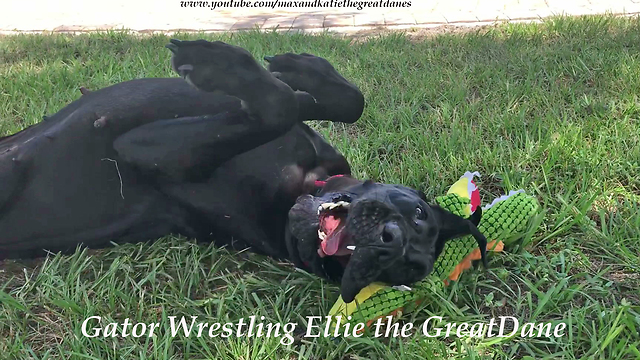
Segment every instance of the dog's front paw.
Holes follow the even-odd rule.
[[[188,82],[200,90],[211,92],[220,92],[234,96],[242,94],[244,90],[268,78],[269,74],[262,66],[258,64],[249,52],[242,48],[224,43],[219,41],[211,42],[205,40],[183,41],[172,39],[166,47],[173,51],[172,63],[173,69]]]

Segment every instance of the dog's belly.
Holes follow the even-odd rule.
[[[300,134],[300,130],[295,128],[283,136],[248,152],[235,157],[218,168],[205,183],[185,183],[168,185],[162,189],[169,199],[185,209],[191,214],[190,222],[197,229],[198,239],[211,240],[224,244],[231,239],[242,242],[260,251],[260,243],[267,241],[272,248],[285,252],[284,233],[288,212],[298,196],[302,194],[305,178],[316,165],[316,150],[308,139]]]
[[[125,241],[148,240],[173,232],[190,233],[184,222],[186,216],[178,206],[169,202],[164,194],[145,181],[145,177],[122,161],[113,148],[114,139],[132,128],[159,119],[214,113],[233,105],[237,100],[222,98],[193,89],[181,79],[140,79],[111,86],[84,96],[61,110],[46,121],[13,135],[0,140],[0,258],[25,250],[75,248],[76,244],[95,245],[111,241]],[[101,116],[107,116],[107,123],[100,128],[95,127],[93,122]]]
[[[41,249],[52,251],[74,250],[78,243],[90,246],[101,246],[111,241],[129,241],[146,240],[171,233],[168,217],[176,217],[175,222],[179,223],[180,217],[159,191],[142,181],[138,172],[119,159],[112,148],[110,138],[93,135],[73,137],[75,128],[87,125],[77,121],[67,126],[71,131],[60,132],[50,139],[40,133],[30,142],[21,142],[22,147],[0,160],[17,170],[8,173],[21,176],[6,202],[0,205],[0,258],[21,256],[28,257],[42,255]],[[89,125],[87,133],[93,128]]]
[[[111,241],[130,241],[145,240],[166,235],[175,229],[167,225],[179,223],[183,215],[167,201],[165,196],[147,184],[139,183],[138,173],[113,155],[99,150],[88,143],[82,156],[71,157],[65,162],[54,162],[46,157],[55,156],[55,152],[46,152],[34,159],[27,169],[28,179],[0,212],[0,258],[20,256],[40,256],[39,250],[61,251],[72,250],[79,244],[90,246],[101,246]],[[33,254],[23,253],[31,250],[38,252]]]

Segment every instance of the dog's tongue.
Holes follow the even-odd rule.
[[[326,239],[322,241],[321,246],[323,251],[326,255],[331,256],[335,254],[339,251],[341,240],[340,234],[342,230],[336,230],[340,224],[340,219],[338,219],[333,216],[327,216],[324,220],[323,227],[329,232]]]
[[[321,245],[323,250],[326,255],[331,256],[335,254],[339,249],[340,243],[339,239],[333,236],[330,236],[332,237],[328,237],[325,241],[323,241]]]

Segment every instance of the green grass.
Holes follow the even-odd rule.
[[[306,315],[325,315],[338,295],[337,287],[287,265],[250,254],[239,254],[171,237],[153,243],[128,245],[34,261],[5,261],[0,267],[0,357],[10,359],[183,359],[379,359],[402,358],[510,359],[515,358],[640,359],[640,19],[603,17],[556,18],[539,25],[507,25],[482,31],[418,38],[395,34],[356,40],[327,36],[244,33],[229,35],[202,35],[245,47],[257,57],[284,52],[310,52],[324,57],[363,90],[368,104],[360,122],[348,126],[323,122],[313,124],[350,160],[356,176],[417,187],[432,197],[442,194],[466,170],[477,170],[485,175],[479,183],[485,203],[511,189],[523,188],[538,198],[545,212],[539,228],[508,253],[492,257],[490,271],[469,271],[453,286],[433,293],[423,306],[403,320],[419,323],[433,314],[454,322],[486,320],[492,316],[511,315],[523,322],[565,321],[568,325],[566,337],[547,339],[431,339],[421,336],[385,339],[365,338],[341,340],[298,338],[294,346],[282,346],[276,338],[268,340],[170,337],[167,331],[154,338],[84,338],[79,331],[82,320],[96,314],[108,321],[166,321],[166,316],[197,315],[208,321],[232,321],[252,315],[265,316],[267,322],[298,322],[302,328]],[[0,38],[0,136],[18,131],[80,96],[79,85],[94,89],[133,78],[171,76],[166,36],[138,37],[121,33],[75,36],[21,36]]]

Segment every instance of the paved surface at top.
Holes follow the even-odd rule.
[[[0,33],[53,31],[58,32],[74,32],[113,29],[128,29],[141,32],[186,30],[193,31],[228,31],[259,28],[264,29],[319,31],[326,29],[345,33],[380,27],[391,28],[420,28],[447,25],[479,25],[513,21],[533,21],[553,15],[582,15],[607,13],[620,14],[640,14],[640,0],[412,0],[410,7],[365,8],[360,10],[354,7],[282,7],[236,8],[182,7],[181,3],[194,1],[168,0],[109,0],[105,1],[83,0],[34,0],[28,1],[0,0],[2,4],[0,12]]]

